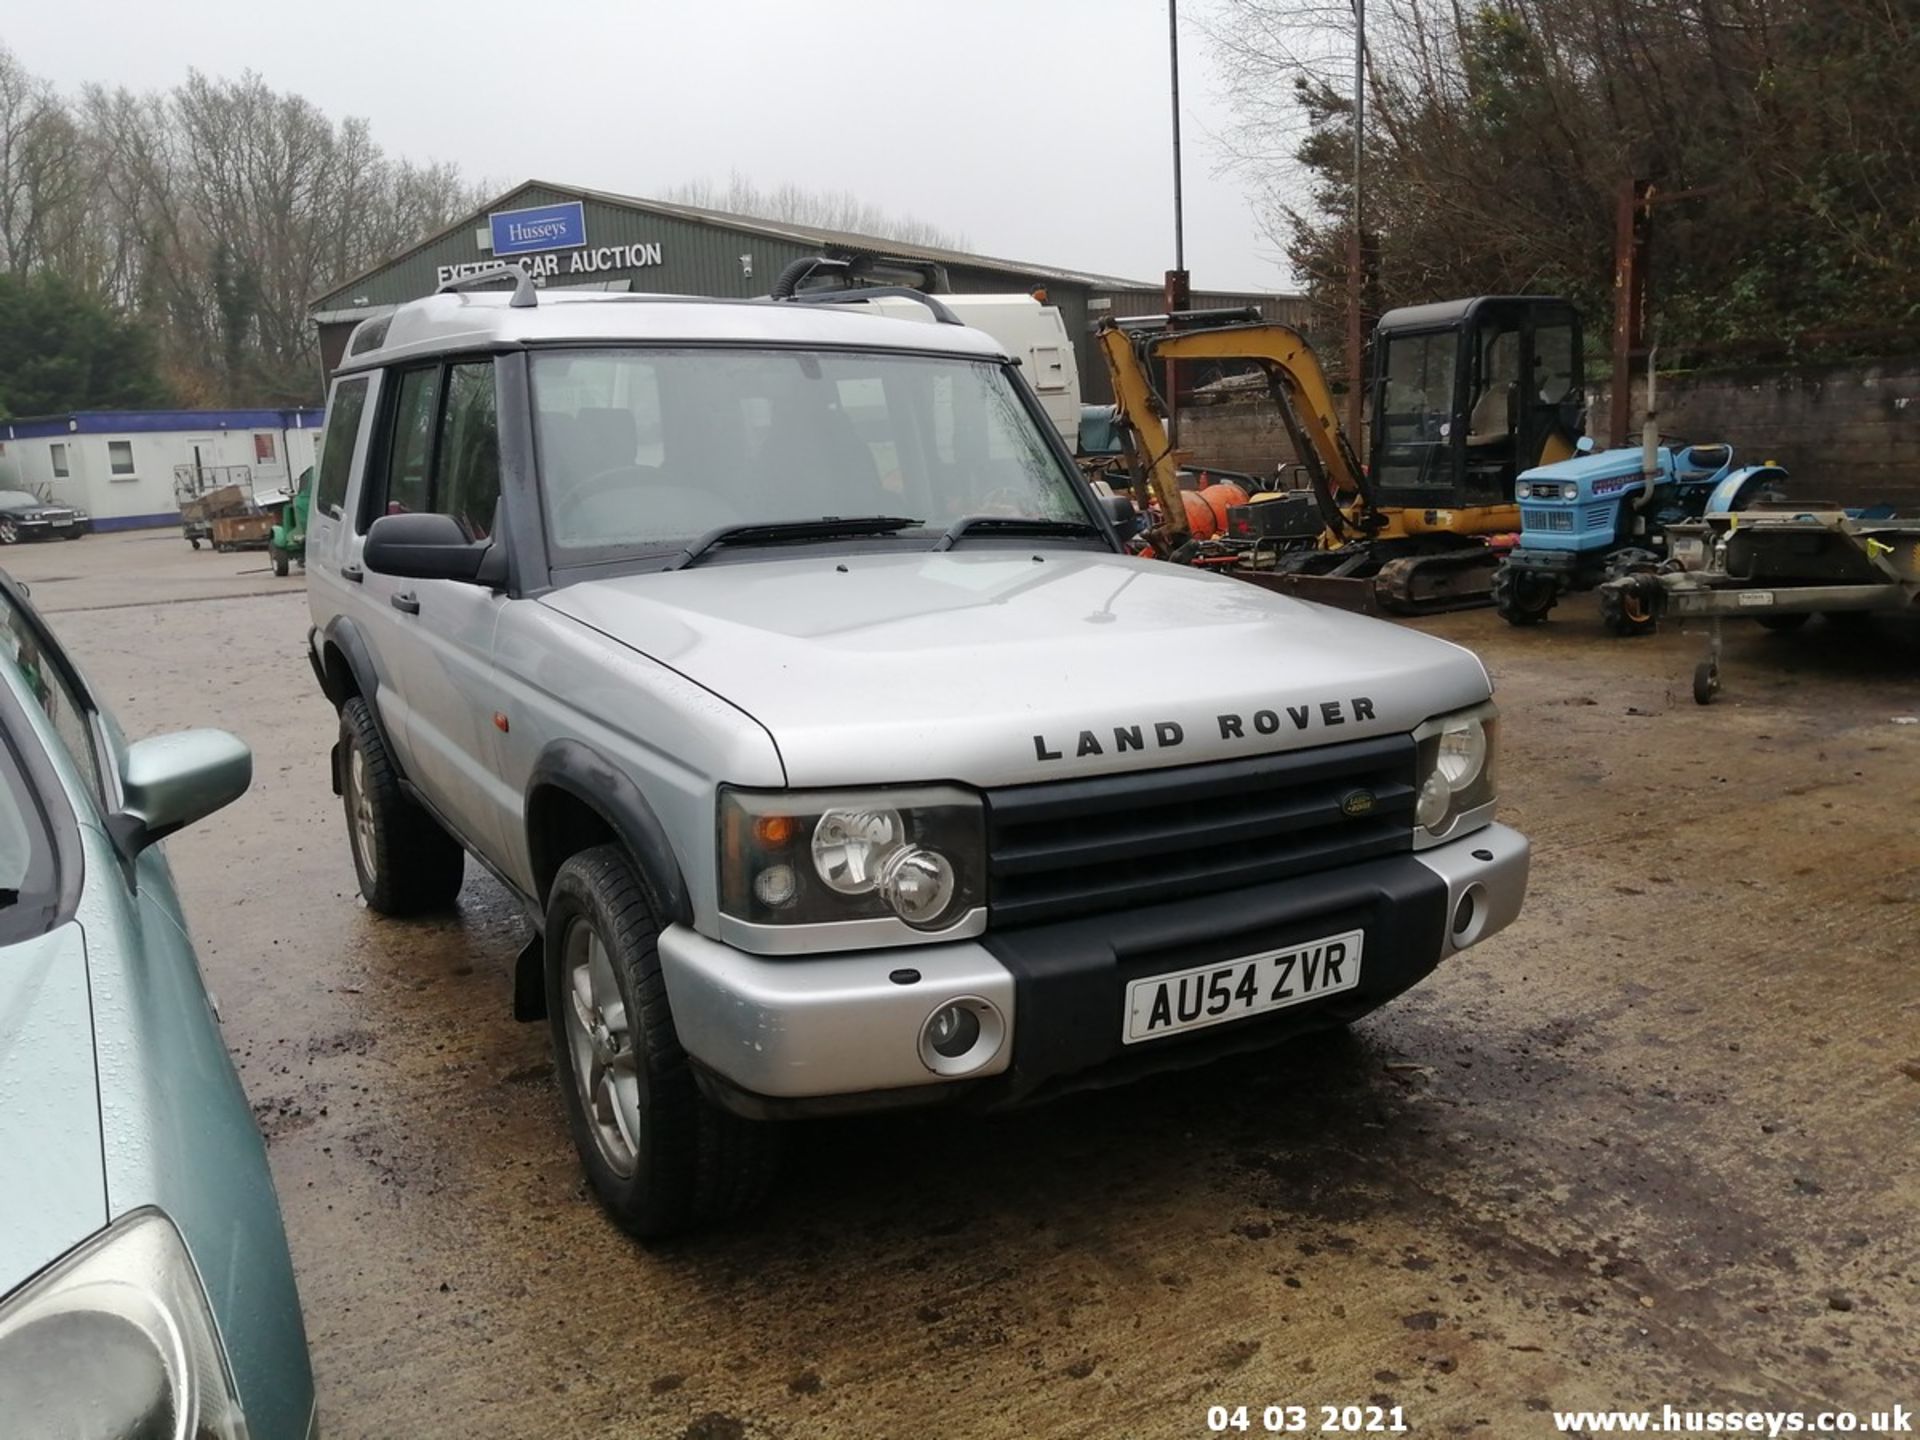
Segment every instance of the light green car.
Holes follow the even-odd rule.
[[[0,1434],[40,1439],[300,1440],[315,1433],[313,1380],[289,1254],[263,1146],[210,1005],[159,839],[238,798],[252,779],[248,747],[224,731],[195,730],[129,743],[97,704],[16,583],[0,572]]]

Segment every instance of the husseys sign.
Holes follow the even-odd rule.
[[[581,275],[662,265],[662,244],[651,242],[588,248],[583,204],[577,201],[490,214],[489,219],[492,259],[437,266],[436,284],[443,284],[475,274],[511,259],[538,281],[562,275]]]

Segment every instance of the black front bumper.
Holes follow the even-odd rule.
[[[1308,876],[1131,911],[985,935],[981,942],[1016,978],[1016,1018],[1011,1069],[983,1085],[973,1098],[990,1106],[1029,1102],[1072,1091],[1124,1083],[1148,1074],[1191,1066],[1355,1020],[1404,992],[1436,968],[1446,944],[1449,894],[1442,877],[1409,854],[1386,857]],[[1254,1017],[1131,1045],[1123,1043],[1127,983],[1137,979],[1241,957],[1354,929],[1366,931],[1360,983],[1356,988]]]

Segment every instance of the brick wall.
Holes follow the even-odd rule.
[[[1790,498],[1852,504],[1885,501],[1920,509],[1920,362],[1902,361],[1879,364],[1821,367],[1659,379],[1660,432],[1695,442],[1723,440],[1734,445],[1740,460],[1773,460],[1785,466],[1792,478],[1787,488]],[[1607,396],[1594,395],[1588,430],[1598,438],[1607,434]],[[1634,386],[1634,435],[1644,401],[1644,381]]]
[[[1885,501],[1920,510],[1920,362],[1901,362],[1660,378],[1661,432],[1693,442],[1727,441],[1742,460],[1774,460],[1789,469],[1791,498],[1851,504]],[[1270,397],[1260,390],[1211,404],[1192,404],[1181,411],[1180,447],[1195,463],[1264,474],[1295,458]],[[1607,396],[1603,391],[1593,394],[1588,429],[1598,440],[1607,434]],[[1644,383],[1635,383],[1633,404],[1636,422],[1644,401]]]

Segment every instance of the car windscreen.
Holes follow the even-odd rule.
[[[0,490],[0,508],[9,509],[27,506],[36,506],[42,503],[36,496],[26,492],[15,490]]]
[[[1072,475],[1000,363],[911,354],[770,349],[650,349],[539,352],[531,362],[536,447],[553,563],[578,564],[650,551],[663,553],[720,526],[894,515],[920,520],[936,535],[965,515],[1086,522]]]

